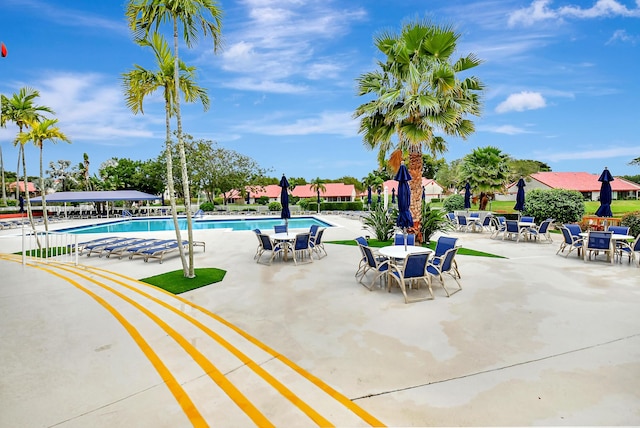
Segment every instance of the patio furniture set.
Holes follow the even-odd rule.
[[[260,229],[253,229],[258,239],[258,246],[254,258],[257,263],[266,264],[270,264],[276,259],[285,262],[289,260],[290,254],[295,266],[299,263],[309,263],[313,262],[313,254],[317,255],[318,260],[327,255],[326,250],[322,241],[325,228],[322,228],[317,225],[312,225],[308,231],[299,232],[295,233],[288,231],[286,225],[276,225],[272,234],[263,233]],[[265,255],[270,256],[266,261]]]

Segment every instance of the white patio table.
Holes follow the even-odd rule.
[[[619,234],[612,234],[611,237],[611,246],[613,250],[612,253],[615,253],[615,249],[617,245],[617,241],[628,241],[634,239],[635,239],[635,237],[631,235]],[[588,234],[588,232],[581,232],[579,235],[584,238],[586,238]],[[586,251],[583,251],[583,257],[586,261]],[[614,259],[613,255],[610,261],[613,263],[613,257]]]
[[[279,233],[275,233],[270,236],[275,241],[279,243],[283,243],[284,257],[284,261],[288,261],[288,253],[290,249],[292,243],[294,243],[296,238],[297,233],[287,232],[281,232]]]

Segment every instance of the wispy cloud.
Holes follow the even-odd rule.
[[[227,81],[225,86],[239,89],[289,93],[307,89],[306,81],[338,78],[349,63],[337,61],[335,52],[330,56],[322,56],[325,44],[348,33],[353,22],[364,19],[366,11],[341,5],[337,6],[330,1],[321,2],[302,0],[279,1],[271,0],[245,0],[242,4],[246,7],[247,21],[237,28],[232,28],[226,36],[228,42],[225,50],[221,56],[223,70],[243,77]]]
[[[510,125],[503,125],[495,126],[485,125],[478,127],[478,131],[482,131],[502,134],[511,135],[525,134],[532,133],[532,131],[527,130],[523,128]]]
[[[263,123],[252,122],[250,126],[242,124],[239,128],[245,130],[249,129],[254,133],[275,136],[300,135],[325,134],[338,135],[346,137],[353,137],[357,135],[358,129],[358,122],[352,118],[352,112],[324,112],[317,116],[298,119],[288,123],[284,120],[280,119],[280,123],[274,123],[277,119],[270,117]]]
[[[634,45],[640,40],[640,36],[633,36],[627,33],[626,30],[616,30],[609,40],[606,43],[607,45],[615,43],[617,41]]]
[[[538,92],[532,92],[524,91],[519,93],[509,95],[506,100],[500,103],[494,110],[498,113],[504,113],[512,111],[521,111],[538,109],[546,107],[546,102],[543,96]]]
[[[579,6],[571,5],[555,8],[551,7],[553,0],[534,0],[528,7],[520,9],[510,14],[508,21],[509,26],[511,27],[521,24],[525,26],[531,26],[538,22],[548,20],[561,20],[565,18],[587,19],[622,16],[623,17],[640,17],[640,4],[637,3],[635,8],[628,8],[616,0],[597,0],[593,6],[586,8]]]
[[[629,159],[636,157],[640,151],[640,146],[630,146],[628,147],[616,147],[604,149],[586,150],[550,153],[540,154],[540,156],[554,162],[558,161],[582,159],[603,159],[621,157],[629,157]]]
[[[59,25],[71,27],[84,27],[96,30],[106,30],[110,32],[116,32],[126,36],[129,32],[124,17],[124,11],[122,20],[111,20],[98,15],[88,13],[75,9],[60,7],[59,5],[53,6],[48,1],[34,0],[5,0],[4,7],[18,7],[24,10],[30,10],[37,14],[39,19],[46,19]]]

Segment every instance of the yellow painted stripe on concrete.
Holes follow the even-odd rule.
[[[326,419],[278,380],[245,354],[207,326],[191,316],[180,311],[169,304],[139,289],[100,273],[96,273],[96,275],[107,278],[132,291],[140,294],[162,306],[185,319],[199,328],[203,331],[210,337],[219,343],[243,363],[261,377],[282,395],[307,415],[316,423],[320,426],[326,427],[333,426],[330,421]],[[175,297],[175,295],[169,293],[170,296]],[[140,283],[148,286],[150,284]]]
[[[81,277],[88,281],[92,282],[110,292],[130,304],[149,317],[180,345],[200,366],[204,371],[245,413],[252,420],[260,427],[274,427],[274,425],[262,414],[258,408],[254,406],[234,384],[229,381],[226,377],[214,364],[179,333],[155,314],[140,304],[118,291],[107,285],[101,283],[92,278],[81,273],[58,265],[59,269],[72,273]]]
[[[130,323],[112,306],[101,297],[81,285],[72,279],[64,276],[48,268],[30,263],[28,265],[46,272],[60,278],[86,293],[94,299],[115,317],[127,331],[157,371],[175,398],[194,427],[207,427],[209,426],[195,406],[186,392],[180,385],[172,374],[134,326]],[[0,256],[2,258],[12,261],[19,261]]]
[[[386,425],[345,396],[321,380],[293,362],[234,325],[212,312],[195,304],[188,300],[179,296],[157,287],[153,287],[162,292],[173,297],[209,316],[228,327],[261,349],[279,360],[320,388],[371,426],[380,427],[385,427]],[[91,269],[105,272],[152,287],[148,284],[139,281],[133,278],[114,272],[98,268],[91,267]]]

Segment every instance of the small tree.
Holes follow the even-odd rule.
[[[446,217],[446,212],[439,209],[431,209],[431,205],[425,203],[422,207],[422,219],[421,228],[422,240],[428,243],[435,232],[439,231],[446,232],[454,229],[453,223]]]
[[[580,221],[585,213],[584,199],[581,193],[573,190],[557,189],[544,190],[542,189],[534,189],[529,192],[527,192],[525,210],[522,214],[533,216],[541,221],[548,218],[554,218],[556,224],[570,223]]]
[[[458,210],[464,210],[464,196],[459,194],[449,195],[443,202],[443,207],[446,212],[452,212]]]
[[[640,211],[634,211],[636,212],[631,212],[624,215],[621,220],[621,225],[630,227],[630,234],[634,236],[640,235]]]

